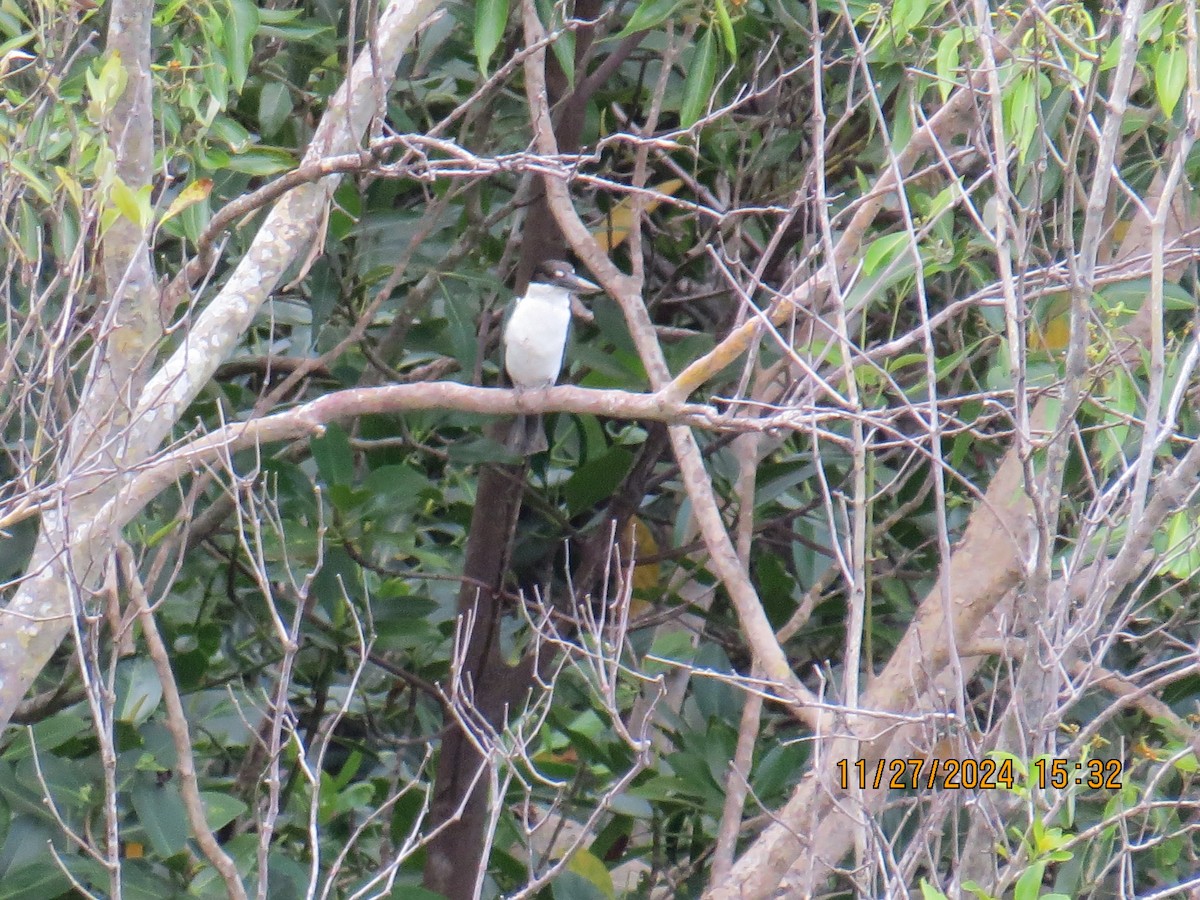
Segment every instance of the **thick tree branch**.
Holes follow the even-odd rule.
[[[886,666],[863,698],[862,708],[899,713],[916,708],[947,664],[945,629],[952,626],[956,641],[966,645],[980,632],[994,630],[997,605],[1022,578],[1029,549],[1020,537],[1031,532],[1033,505],[1025,486],[1024,465],[1015,447],[1005,455],[955,551],[947,573],[952,593],[952,621],[948,624],[942,610],[940,581],[923,599],[913,621]],[[810,773],[769,826],[738,860],[726,885],[712,888],[711,898],[766,896],[778,886],[786,871],[793,890],[815,883],[848,852],[855,826],[837,806],[843,795],[831,781],[827,770]],[[1127,545],[1099,569],[1099,584],[1089,584],[1088,593],[1100,598],[1114,598],[1145,566],[1144,554],[1156,529],[1183,500],[1186,485],[1194,484],[1200,453],[1189,452],[1158,485],[1159,489],[1141,520],[1128,532]],[[1133,221],[1114,265],[1124,266],[1141,257],[1150,242],[1150,219],[1163,203],[1170,205],[1164,242],[1169,245],[1196,227],[1190,192],[1186,187],[1170,198],[1155,196]],[[852,749],[871,766],[895,751],[901,734],[883,733],[865,719],[859,736],[862,742],[843,740],[834,743],[829,758],[849,757]],[[1150,320],[1145,306],[1125,328],[1124,343],[1115,349],[1115,356],[1136,365],[1149,334]],[[1054,404],[1043,400],[1028,414],[1033,433],[1050,434],[1055,422]],[[1167,271],[1167,278],[1179,279],[1185,264],[1178,260]],[[868,807],[878,799],[868,791]]]
[[[119,488],[124,477],[160,446],[184,411],[230,353],[288,267],[304,253],[318,231],[318,223],[337,181],[333,177],[292,190],[272,210],[254,242],[220,293],[199,317],[175,354],[161,366],[138,397],[132,373],[111,381],[114,401],[107,409],[137,401],[117,435],[107,429],[74,440],[69,457],[78,462],[59,477],[60,512],[43,518],[43,531],[28,568],[31,573],[0,618],[0,728],[7,724],[18,703],[68,631],[73,608],[72,592],[86,588],[100,575],[93,558],[98,547],[111,545],[112,523],[98,522],[96,513]],[[372,54],[362,54],[328,107],[306,155],[307,162],[354,149],[377,107],[377,91],[390,85],[402,53],[437,0],[392,0],[383,12],[378,31],[380,71],[374,71]],[[123,358],[133,366],[142,366],[150,357],[150,345]],[[89,402],[94,388],[84,393],[85,412],[105,411],[103,402]],[[139,33],[148,46],[150,12],[148,3]],[[98,479],[101,490],[89,494],[89,482]],[[131,21],[117,20],[113,28],[129,27]],[[89,470],[78,466],[86,457]],[[102,382],[92,373],[92,385]]]

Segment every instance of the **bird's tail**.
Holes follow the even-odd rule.
[[[519,414],[514,419],[509,431],[506,441],[506,447],[511,451],[519,455],[528,456],[548,449],[548,444],[543,425],[541,414],[529,415]]]

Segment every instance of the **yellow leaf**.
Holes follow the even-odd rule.
[[[210,195],[213,185],[212,178],[201,178],[191,183],[174,198],[159,221],[160,226],[186,209],[206,199]]]
[[[83,210],[83,199],[82,190],[77,180],[62,166],[55,166],[54,170],[60,181],[69,194],[77,209]]]
[[[1027,349],[1034,352],[1057,353],[1066,349],[1070,336],[1070,302],[1069,295],[1065,293],[1058,293],[1048,297],[1041,303],[1031,319],[1027,333]]]
[[[1133,754],[1141,758],[1156,761],[1161,761],[1171,754],[1153,747],[1148,744],[1144,737],[1139,737],[1132,749]]]
[[[612,208],[606,216],[601,226],[592,232],[593,237],[607,252],[616,248],[628,238],[633,222],[633,195],[624,198]],[[672,179],[650,189],[662,195],[672,196],[684,185],[681,179]],[[643,199],[642,209],[646,214],[651,213],[661,205],[662,200],[654,198]]]
[[[626,562],[635,554],[638,559],[658,556],[659,547],[652,531],[639,516],[631,516],[624,526],[619,543],[622,560]],[[641,597],[635,597],[631,604],[630,612],[635,617],[644,614],[652,607],[645,597],[654,593],[660,582],[660,563],[655,562],[637,563],[634,568],[632,578],[633,589]]]

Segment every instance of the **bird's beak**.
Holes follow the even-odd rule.
[[[572,274],[561,279],[558,284],[576,293],[591,293],[601,291],[600,287],[592,282],[576,274]]]

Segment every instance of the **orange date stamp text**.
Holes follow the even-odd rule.
[[[1000,758],[965,759],[949,758],[885,758],[874,761],[842,759],[836,763],[838,785],[842,789],[932,790],[936,788],[951,790],[992,790],[1000,788],[1012,790],[1017,781],[1013,758],[1005,756]],[[1122,787],[1123,763],[1118,759],[1090,759],[1073,761],[1042,756],[1034,760],[1028,771],[1028,781],[1042,790],[1049,788],[1062,790],[1073,786],[1095,790],[1118,790]]]

